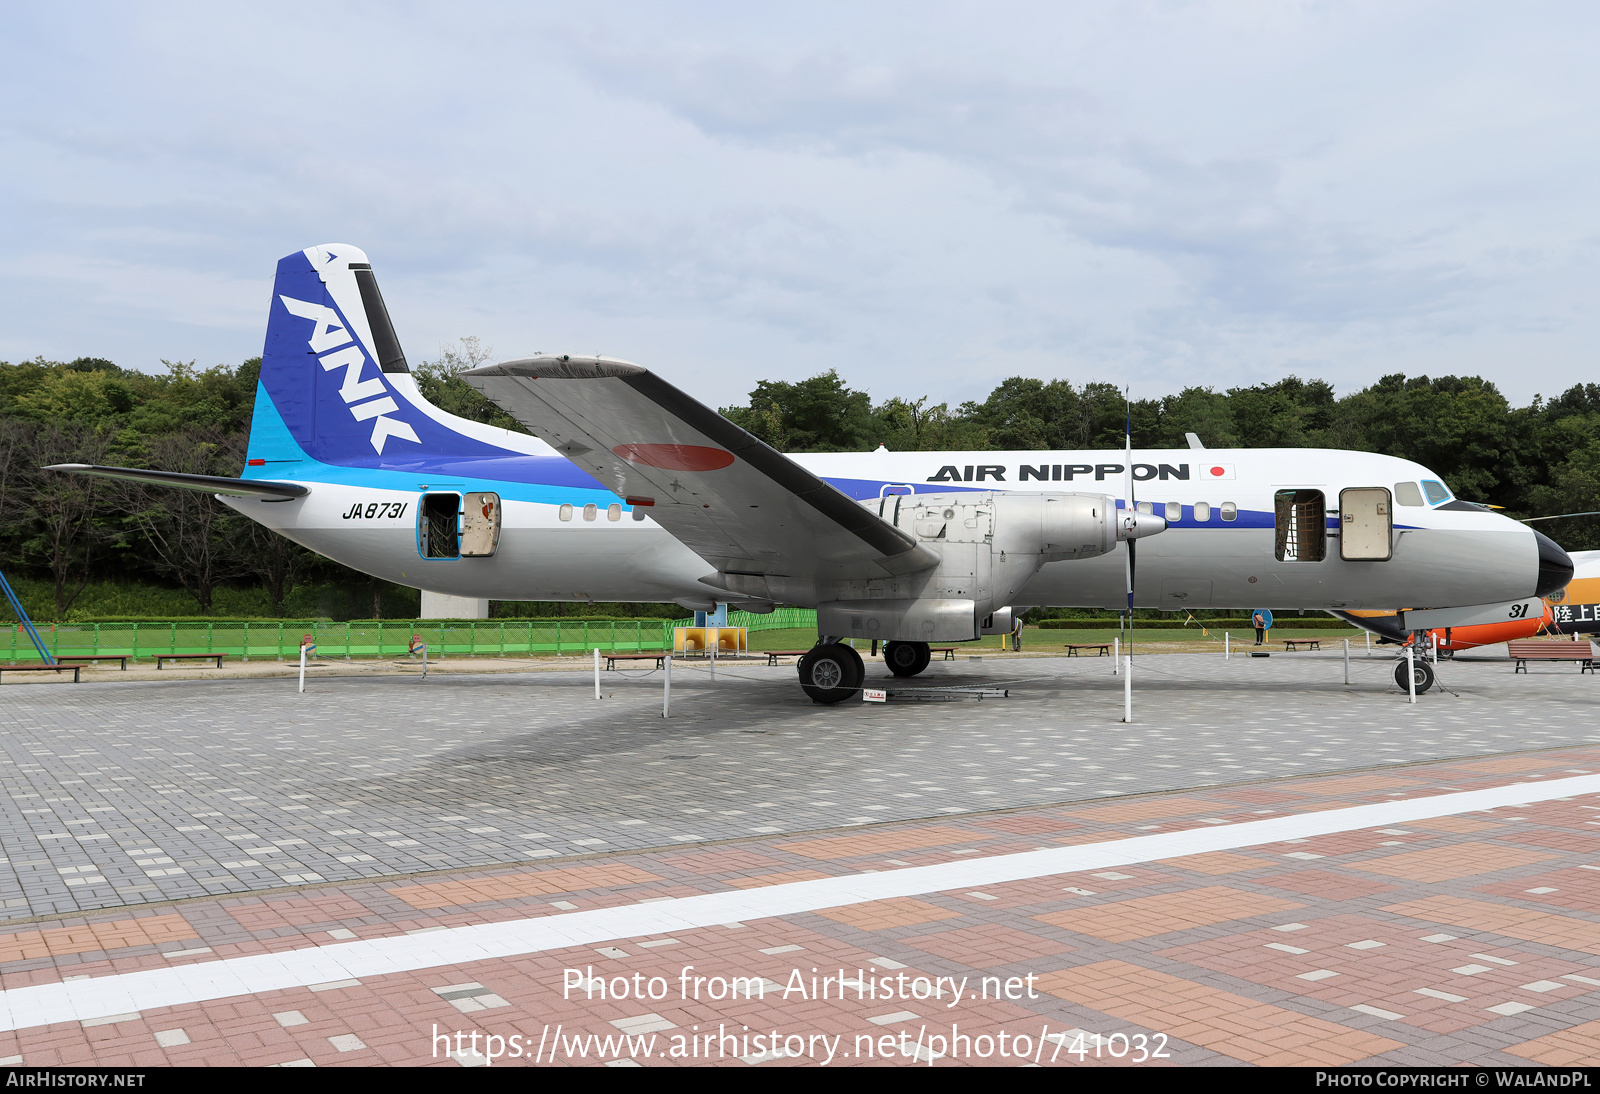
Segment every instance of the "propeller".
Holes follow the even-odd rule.
[[[1126,589],[1130,643],[1133,620],[1135,570],[1136,566],[1136,534],[1138,518],[1135,496],[1135,482],[1131,452],[1131,403],[1125,399],[1125,465],[1127,480],[1127,508],[1130,522],[1128,526],[1130,533],[1127,539],[1127,556],[1125,562]]]
[[[1600,516],[1600,511],[1591,511],[1589,512],[1581,512],[1531,518],[1522,518],[1520,522],[1527,523],[1549,520],[1560,519],[1571,517]]]

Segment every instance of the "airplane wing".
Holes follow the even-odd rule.
[[[644,368],[612,358],[528,357],[462,372],[462,378],[632,505],[644,508],[660,525],[726,575],[783,578],[788,586],[818,577],[871,579],[914,572],[937,564],[937,555],[804,468]]]
[[[305,496],[311,492],[308,487],[295,483],[237,479],[233,478],[83,464],[48,465],[42,469],[193,490],[213,494],[286,500]]]

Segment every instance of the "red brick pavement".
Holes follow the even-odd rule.
[[[631,1054],[618,1037],[656,1038],[643,1063],[781,1067],[820,1063],[833,1043],[831,1066],[1040,1062],[1055,1066],[1157,1064],[1587,1064],[1600,1052],[1600,799],[1577,799],[893,900],[584,947],[167,1008],[90,1023],[60,1023],[0,1034],[0,1055],[32,1065],[456,1065],[435,1034],[521,1048],[541,1064],[597,1064]],[[329,944],[348,935],[369,938],[835,876],[1321,810],[1600,769],[1600,749],[1583,749],[1042,808],[684,850],[676,848],[403,882],[308,887],[291,897],[231,898],[30,923],[0,938],[0,983],[6,988]],[[773,1031],[805,1054],[791,1059],[761,1053]],[[760,995],[731,991],[732,978],[762,984]]]

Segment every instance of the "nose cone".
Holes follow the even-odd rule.
[[[1556,543],[1539,532],[1534,531],[1539,550],[1539,565],[1538,580],[1535,595],[1543,597],[1564,588],[1573,577],[1574,565],[1567,553]]]

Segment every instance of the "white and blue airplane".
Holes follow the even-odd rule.
[[[475,368],[462,377],[532,431],[533,437],[455,417],[426,402],[412,378],[365,253],[337,243],[307,248],[278,262],[244,474],[238,479],[81,465],[57,469],[205,491],[293,541],[355,569],[397,583],[461,597],[553,601],[656,601],[707,611],[719,604],[761,613],[780,603],[817,608],[819,640],[798,666],[803,689],[819,702],[859,695],[865,668],[846,638],[883,640],[890,670],[912,676],[927,666],[929,645],[1007,631],[1021,605],[1160,608],[1413,609],[1417,628],[1498,618],[1566,585],[1574,566],[1559,546],[1525,525],[1458,498],[1425,466],[1380,454],[1324,450],[1205,450],[1191,434],[1188,450],[781,454],[642,366],[604,356],[538,355]]]

